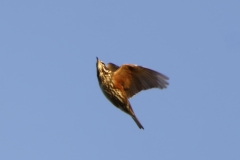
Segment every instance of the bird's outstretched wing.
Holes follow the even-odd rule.
[[[121,84],[123,87],[126,93],[128,98],[132,97],[133,96],[139,92],[143,90],[146,90],[152,88],[158,88],[162,89],[167,87],[168,83],[167,80],[170,79],[166,76],[156,71],[140,66],[128,64],[127,65],[123,65],[114,72],[113,76],[113,80],[115,84]],[[115,65],[113,64],[113,66],[117,66]],[[112,67],[115,69],[117,68]]]

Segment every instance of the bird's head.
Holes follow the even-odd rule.
[[[98,59],[98,57],[95,58],[97,58],[96,69],[97,67],[97,71],[98,75],[100,73],[110,73],[111,72],[105,64],[105,63]]]

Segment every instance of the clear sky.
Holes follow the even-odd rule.
[[[240,160],[240,155],[240,43],[240,0],[208,0],[134,1],[130,0],[112,1],[47,0],[38,1],[26,0],[1,0],[0,5],[0,160],[82,160],[86,159],[97,160],[144,160],[148,159],[165,160]],[[106,63],[112,62],[118,65],[129,63],[141,65],[158,71],[168,76],[170,85],[165,90],[153,89],[142,92],[130,99],[133,109],[146,130],[140,130],[129,116],[113,106],[104,96],[99,87],[96,75],[96,56]]]

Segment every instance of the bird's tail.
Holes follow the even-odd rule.
[[[140,122],[134,114],[133,116],[131,116],[140,129],[144,129],[144,128],[141,124]]]

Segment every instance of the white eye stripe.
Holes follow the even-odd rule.
[[[108,71],[104,65],[103,68],[104,72],[108,72]]]
[[[104,65],[102,68],[105,73],[110,73],[111,71]]]

